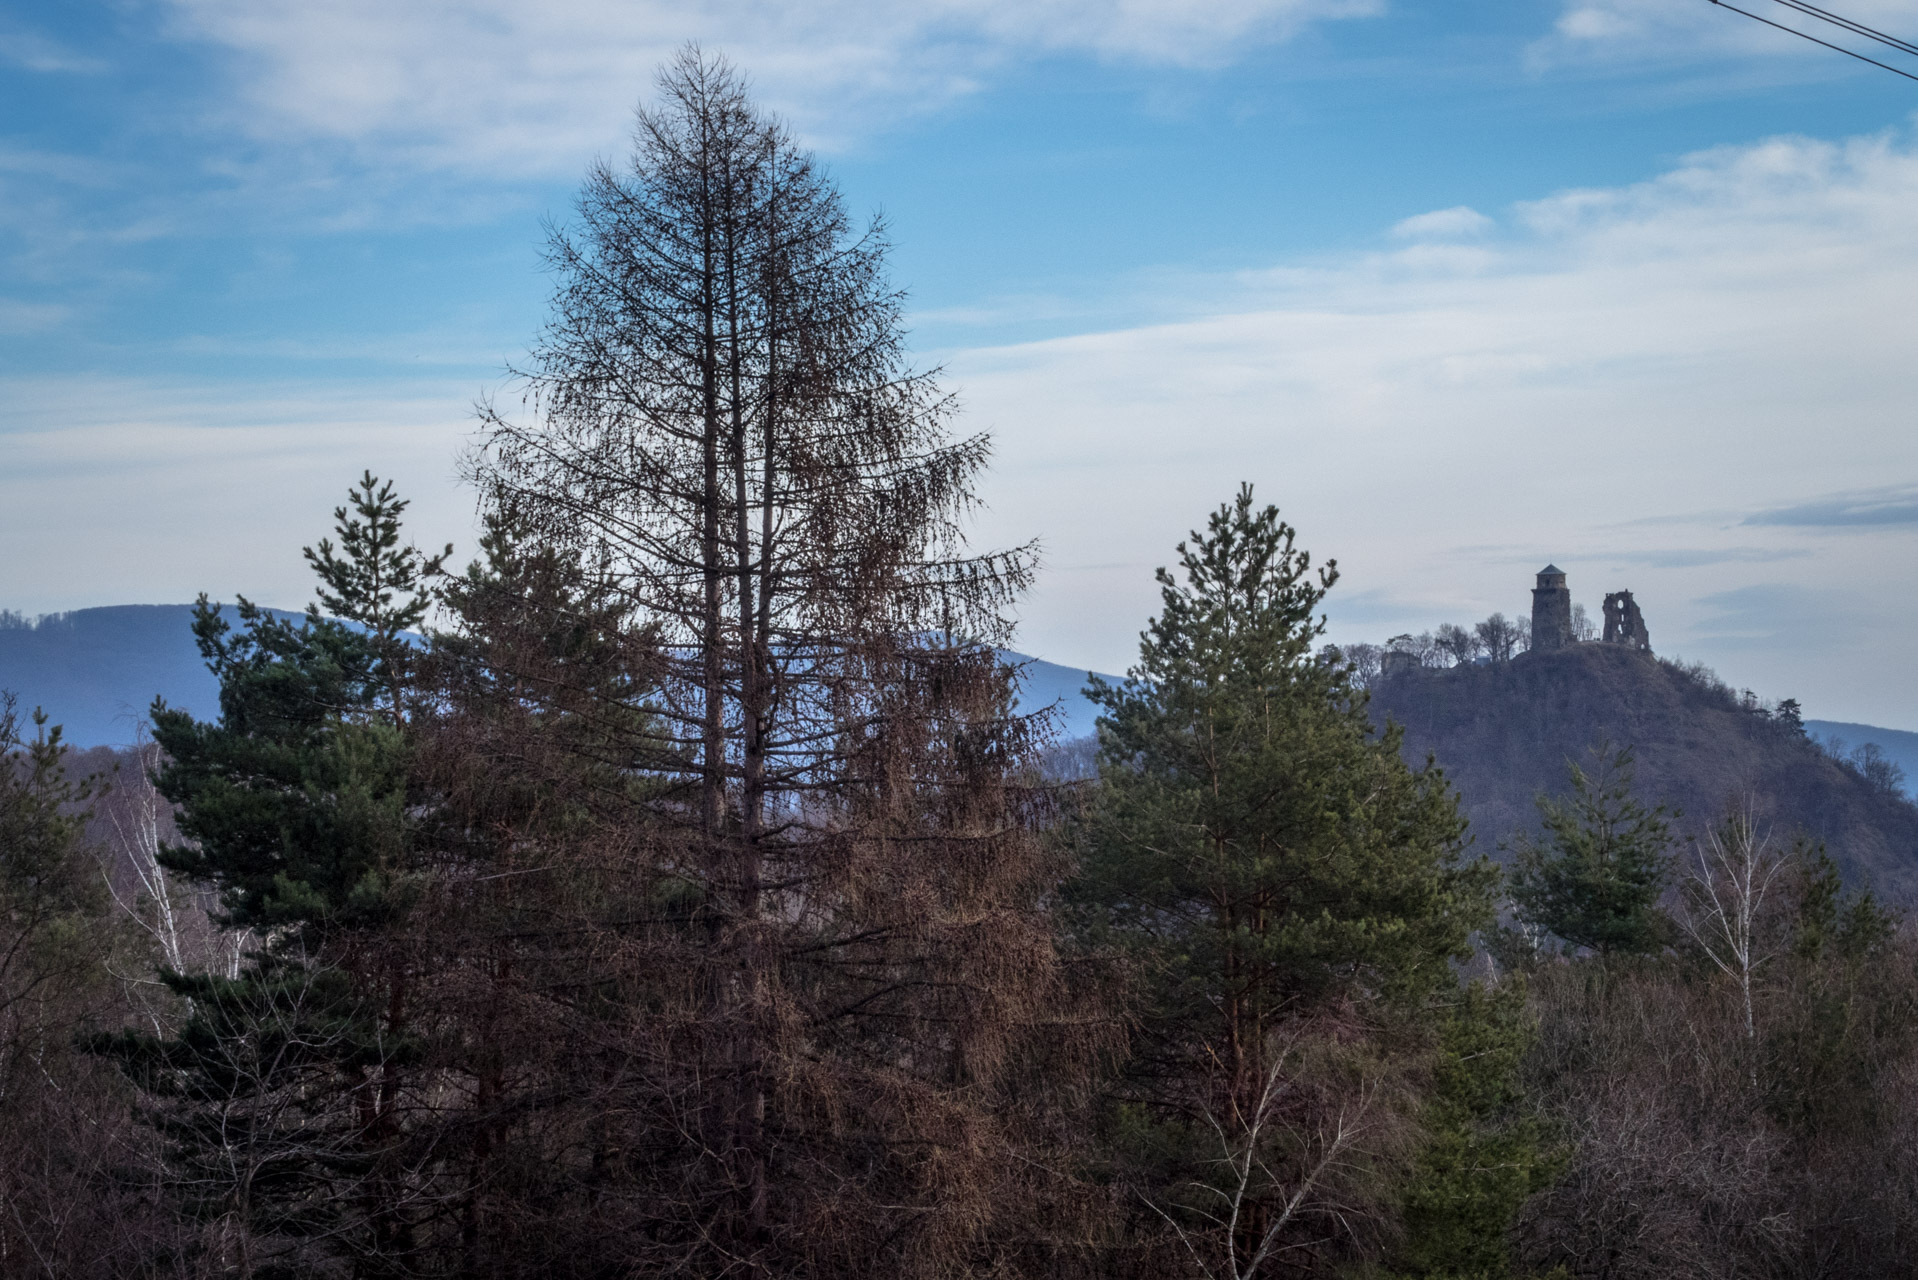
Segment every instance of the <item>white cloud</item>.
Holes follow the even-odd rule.
[[[1429,212],[1404,219],[1392,227],[1392,235],[1400,239],[1421,240],[1465,238],[1481,235],[1492,229],[1492,220],[1468,206],[1456,207]]]
[[[0,296],[0,335],[20,335],[46,332],[56,328],[71,316],[71,308],[58,304],[29,302]]]
[[[13,26],[0,28],[0,62],[38,73],[61,73],[100,74],[108,69],[107,64],[100,60],[75,53],[52,39],[33,31]]]
[[[649,89],[655,69],[682,43],[695,39],[749,67],[765,101],[793,118],[814,141],[829,140],[880,108],[916,110],[968,92],[992,68],[1008,61],[1061,52],[1170,65],[1207,65],[1252,42],[1285,38],[1304,23],[1377,14],[1385,0],[929,0],[829,0],[803,5],[770,0],[450,0],[170,0],[179,34],[226,47],[239,55],[246,126],[279,137],[295,135],[398,150],[415,162],[513,172],[572,173],[582,157],[608,145],[610,127]]]
[[[1836,144],[1793,138],[1700,154],[1646,184],[1559,194],[1512,210],[1511,227],[1449,260],[1420,245],[1267,274],[1231,282],[1231,307],[1202,319],[950,356],[975,422],[995,429],[1001,454],[985,530],[994,542],[1044,535],[1052,569],[1027,608],[1028,645],[1045,656],[1114,669],[1156,598],[1148,571],[1243,478],[1280,503],[1314,551],[1338,556],[1371,616],[1355,634],[1378,631],[1392,601],[1395,630],[1524,608],[1531,570],[1551,559],[1568,568],[1582,600],[1623,585],[1636,589],[1663,647],[1724,662],[1732,679],[1851,716],[1918,725],[1918,684],[1904,653],[1918,620],[1913,526],[1885,523],[1835,538],[1813,527],[1739,521],[1840,493],[1918,481],[1917,364],[1910,356],[1909,300],[1918,290],[1918,147],[1881,136]],[[1811,617],[1778,629],[1784,640],[1734,651],[1715,641],[1705,597],[1760,584],[1847,591],[1889,603],[1872,625],[1834,631]]]
[[[1565,0],[1551,36],[1533,47],[1532,58],[1541,64],[1589,60],[1681,63],[1720,58],[1792,58],[1813,74],[1835,73],[1859,67],[1856,62],[1715,4],[1667,0]],[[1770,0],[1747,0],[1739,6],[1766,19],[1893,63],[1901,61],[1894,52]],[[1841,8],[1845,17],[1897,36],[1918,39],[1918,0],[1849,0]]]

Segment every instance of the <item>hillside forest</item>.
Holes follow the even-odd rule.
[[[1324,645],[1324,603],[1339,577],[1249,485],[1225,496],[1158,573],[1160,600],[1127,678],[1090,683],[1101,717],[1087,777],[1060,767],[1049,713],[1016,710],[1017,671],[1000,658],[1035,549],[975,550],[964,533],[990,442],[958,433],[950,393],[908,359],[883,225],[854,223],[829,179],[723,62],[690,50],[665,69],[626,163],[596,166],[547,248],[553,299],[510,401],[486,402],[465,468],[485,529],[471,561],[408,541],[405,497],[368,472],[306,555],[316,592],[305,616],[200,602],[192,632],[220,690],[217,716],[153,705],[148,739],[129,752],[68,750],[53,708],[0,711],[0,1276],[358,1280],[649,1277],[1516,1280],[1898,1276],[1918,1253],[1918,952],[1905,798],[1805,736],[1792,707],[1750,707],[1704,672],[1598,644],[1401,669]],[[1465,741],[1527,821],[1479,820],[1425,742]],[[1587,715],[1594,735],[1573,757],[1542,758],[1522,708]],[[1793,762],[1818,772],[1805,795],[1851,795],[1836,817],[1780,790]],[[1683,774],[1705,734],[1735,740],[1728,766]],[[1686,710],[1687,736],[1641,735],[1654,704]]]

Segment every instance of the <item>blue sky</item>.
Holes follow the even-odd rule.
[[[453,479],[471,408],[536,330],[546,293],[537,248],[590,158],[617,155],[656,65],[688,38],[726,52],[827,159],[855,209],[886,214],[913,309],[914,342],[998,443],[980,541],[1042,540],[1048,568],[1024,610],[1024,648],[1055,661],[1121,669],[1155,600],[1150,569],[1243,478],[1284,508],[1314,552],[1341,560],[1333,633],[1357,640],[1524,609],[1533,571],[1554,560],[1593,613],[1604,590],[1634,589],[1655,643],[1822,717],[1918,728],[1910,638],[1918,628],[1918,371],[1911,315],[1918,288],[1918,87],[1695,0],[1070,0],[688,4],[667,0],[80,0],[14,3],[0,7],[0,605],[28,612],[235,592],[296,606],[310,594],[297,548],[324,533],[329,507],[364,465],[402,482],[422,540],[471,543],[471,501]],[[1918,0],[1848,0],[1842,13],[1918,36]]]

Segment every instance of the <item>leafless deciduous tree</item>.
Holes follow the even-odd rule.
[[[1696,844],[1694,862],[1682,886],[1679,923],[1706,958],[1739,986],[1746,1040],[1756,1043],[1753,989],[1757,971],[1783,947],[1783,936],[1763,937],[1767,901],[1782,878],[1790,860],[1756,816],[1754,799],[1748,797],[1732,806],[1721,823]]]
[[[68,775],[68,755],[54,727],[22,725],[13,696],[0,691],[0,1275],[50,1280],[88,1280],[134,1274],[175,1275],[162,1259],[173,1240],[165,1214],[156,1208],[158,1152],[132,1122],[125,1092],[109,1066],[76,1051],[75,1039],[94,1027],[114,1024],[136,1012],[108,968],[134,966],[136,947],[99,888],[95,851],[85,845],[86,810],[98,792]]]
[[[1309,1250],[1324,1241],[1297,1237],[1301,1221],[1315,1218],[1331,1223],[1360,1210],[1346,1201],[1350,1183],[1366,1171],[1353,1158],[1369,1127],[1378,1085],[1369,1083],[1331,1107],[1300,1107],[1293,1095],[1308,1087],[1299,1077],[1296,1045],[1287,1043],[1269,1050],[1270,1062],[1249,1107],[1221,1116],[1208,1109],[1203,1118],[1218,1142],[1212,1178],[1189,1184],[1190,1212],[1204,1224],[1191,1226],[1161,1205],[1153,1204],[1205,1280],[1248,1280],[1281,1273],[1281,1256],[1295,1250]]]
[[[1360,642],[1342,645],[1325,645],[1319,656],[1322,662],[1343,664],[1348,670],[1351,681],[1355,688],[1366,689],[1372,688],[1382,674],[1384,650],[1380,646],[1368,643]]]
[[[1490,660],[1497,662],[1509,661],[1521,648],[1522,643],[1528,636],[1527,630],[1519,624],[1510,620],[1501,612],[1495,612],[1483,621],[1474,625],[1473,632],[1483,650]]]
[[[166,805],[150,779],[158,749],[141,734],[131,754],[131,766],[116,789],[122,802],[107,810],[121,862],[134,876],[133,893],[124,892],[115,882],[110,864],[102,876],[119,909],[151,939],[163,964],[178,972],[186,968],[184,929],[176,890],[167,869],[161,864],[162,826]]]
[[[1450,664],[1458,666],[1468,665],[1484,651],[1484,644],[1475,632],[1450,623],[1440,625],[1434,634],[1434,645]]]
[[[1404,633],[1391,637],[1385,642],[1384,649],[1389,654],[1399,654],[1408,656],[1414,665],[1422,667],[1435,667],[1445,665],[1445,655],[1431,631],[1416,634]]]
[[[162,1027],[169,1000],[152,970],[156,965],[177,973],[207,973],[236,978],[246,950],[253,941],[251,930],[221,928],[216,920],[217,895],[207,887],[183,884],[161,861],[162,846],[177,836],[170,807],[152,779],[161,762],[160,751],[141,725],[132,748],[120,753],[103,795],[95,802],[92,828],[99,840],[100,875],[117,914],[144,936],[147,944],[132,956],[133,970],[115,974],[156,1034]]]

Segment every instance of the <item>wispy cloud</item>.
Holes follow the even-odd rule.
[[[1803,523],[1742,524],[1751,513],[1802,507],[1807,492],[1852,495],[1877,474],[1918,474],[1918,439],[1908,426],[1918,381],[1903,322],[1918,286],[1918,143],[1890,134],[1835,143],[1788,137],[1700,153],[1643,184],[1567,191],[1500,211],[1496,226],[1467,246],[1409,245],[1387,234],[1376,251],[1240,274],[1215,285],[1211,315],[950,356],[974,420],[995,430],[1002,462],[987,491],[991,540],[1044,535],[1057,562],[1128,559],[1163,564],[1173,543],[1245,478],[1282,506],[1313,550],[1337,555],[1347,575],[1331,607],[1354,639],[1512,610],[1549,559],[1571,571],[1576,597],[1592,607],[1603,590],[1634,589],[1662,643],[1708,660],[1722,638],[1739,680],[1826,698],[1847,685],[1841,674],[1800,672],[1813,639],[1877,670],[1900,668],[1899,636],[1918,626],[1918,595],[1893,630],[1759,639],[1723,626],[1724,609],[1697,600],[1764,580],[1841,591],[1912,571],[1885,554],[1846,555]],[[1129,583],[1046,581],[1028,611],[1029,648],[1109,667],[1124,656],[1088,646],[1085,636],[1127,637],[1155,605],[1149,578]],[[1918,718],[1918,677],[1879,691]],[[1453,260],[1413,252],[1434,247],[1470,249]]]
[[[1699,597],[1702,613],[1692,627],[1693,634],[1723,646],[1748,647],[1783,643],[1793,649],[1805,648],[1808,637],[1814,650],[1833,633],[1871,621],[1871,611],[1861,608],[1855,594],[1789,582],[1766,581]]]
[[[71,308],[61,304],[29,302],[0,297],[0,334],[17,335],[47,332],[57,328],[68,320],[72,313]]]
[[[865,132],[871,119],[916,112],[971,93],[1000,66],[1059,53],[1160,65],[1203,66],[1231,59],[1250,47],[1287,38],[1306,24],[1377,15],[1385,0],[1062,0],[1038,5],[1015,0],[829,0],[805,5],[756,0],[427,0],[398,6],[379,0],[170,0],[177,33],[234,52],[246,112],[233,122],[265,137],[334,140],[419,163],[506,173],[568,173],[607,141],[606,125],[630,110],[661,62],[686,41],[701,41],[751,67],[761,98],[794,119],[815,144]]]
[[[1535,65],[1581,62],[1690,64],[1729,59],[1787,65],[1798,75],[1842,75],[1859,67],[1854,61],[1719,6],[1703,3],[1673,3],[1669,0],[1565,0],[1551,35],[1530,50]],[[1845,17],[1906,37],[1918,36],[1918,0],[1850,0],[1842,7]],[[1883,52],[1867,41],[1856,39],[1773,0],[1750,0],[1741,6],[1783,26],[1871,52]]]
[[[1581,555],[1589,561],[1620,565],[1641,565],[1653,568],[1690,568],[1729,564],[1768,563],[1802,558],[1809,553],[1804,548],[1743,546],[1711,547],[1606,546],[1599,536],[1604,530],[1593,527],[1587,547],[1580,548]],[[1487,564],[1536,565],[1541,553],[1536,546],[1466,545],[1457,550]],[[1653,519],[1629,523],[1633,525],[1655,526],[1673,521]],[[1681,523],[1694,523],[1688,518]]]
[[[1494,224],[1486,216],[1467,206],[1459,206],[1430,212],[1403,219],[1392,228],[1392,235],[1398,239],[1419,240],[1465,238],[1482,235],[1491,230]]]
[[[415,503],[409,519],[422,544],[455,539],[468,551],[471,499],[452,482],[455,453],[472,425],[461,380],[390,381],[345,387],[313,383],[197,384],[183,380],[96,377],[80,381],[18,377],[0,379],[0,457],[0,544],[8,549],[0,591],[14,607],[40,612],[102,604],[191,599],[201,589],[220,595],[238,590],[268,603],[300,605],[310,594],[310,580],[298,549],[326,532],[327,514],[363,467],[393,478]],[[73,573],[75,546],[86,546],[84,575]]]
[[[1759,526],[1767,525],[1818,528],[1871,528],[1918,525],[1918,486],[1909,484],[1835,494],[1800,503],[1779,507],[1751,515],[1742,523]]]
[[[1606,553],[1603,558],[1620,564],[1638,564],[1653,568],[1680,569],[1739,564],[1765,564],[1805,558],[1811,553],[1802,547],[1759,547],[1738,546],[1722,548],[1658,548]]]
[[[104,60],[79,54],[43,34],[15,26],[0,25],[0,63],[40,73],[99,74],[108,70],[109,66]]]

